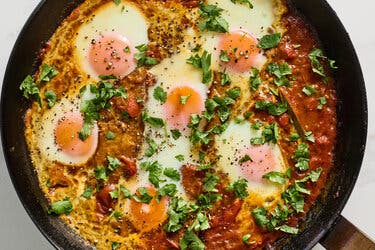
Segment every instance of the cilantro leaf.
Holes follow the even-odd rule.
[[[268,34],[262,37],[259,42],[257,46],[262,49],[268,49],[276,47],[280,43],[281,39],[281,34],[279,33],[276,33],[272,34]]]
[[[293,234],[298,234],[299,230],[297,228],[288,226],[289,225],[284,225],[277,227],[274,229],[282,231],[286,233]]]
[[[211,64],[211,59],[212,55],[205,50],[204,50],[202,54],[202,56],[200,56],[197,54],[194,56],[192,56],[186,60],[187,63],[192,65],[196,68],[202,69],[203,74],[202,77],[202,83],[208,83],[212,81],[212,72],[210,68]]]
[[[259,86],[262,82],[261,83],[261,78],[259,76],[259,71],[258,69],[253,67],[251,70],[250,75],[250,79],[249,79],[252,90],[255,91],[257,90]]]
[[[210,227],[207,216],[203,213],[200,210],[197,214],[197,216],[191,227],[193,230],[197,231],[201,231],[209,229]]]
[[[48,82],[58,74],[58,72],[54,66],[50,66],[46,64],[43,64],[42,66],[41,73],[37,82],[37,83],[41,83],[42,81],[47,82]]]
[[[201,31],[213,31],[222,33],[224,32],[228,32],[229,25],[228,24],[226,20],[221,17],[221,12],[224,10],[215,5],[207,5],[201,2],[199,4],[200,16],[203,20],[198,25]]]
[[[153,198],[148,192],[148,189],[145,187],[141,187],[137,189],[137,193],[140,193],[135,195],[134,194],[133,199],[136,201],[142,203],[150,204],[150,203]]]
[[[99,180],[106,181],[104,182],[108,181],[108,179],[107,170],[103,167],[105,166],[99,166],[95,169],[94,170],[95,178]]]
[[[172,131],[171,129],[172,137],[174,140],[178,140],[181,136],[182,135],[180,131],[177,129],[173,129]]]
[[[306,85],[302,90],[302,92],[306,94],[308,96],[310,96],[316,93],[317,93],[317,91],[314,87],[310,85]]]
[[[215,191],[216,190],[215,187],[217,184],[219,180],[219,176],[215,174],[207,172],[205,178],[203,179],[204,183],[203,185],[203,189],[207,192]]]
[[[280,184],[282,184],[282,185],[286,183],[286,176],[285,174],[280,172],[272,171],[262,176],[262,178],[267,179],[272,182]]]
[[[108,140],[112,140],[116,138],[116,136],[113,132],[109,131],[106,136],[107,141]]]
[[[167,184],[165,185],[158,190],[158,197],[160,200],[160,197],[167,196],[171,197],[175,196],[175,195],[177,192],[177,186],[174,184]]]
[[[113,157],[107,156],[107,159],[109,164],[108,169],[112,171],[116,170],[120,165],[121,164],[119,160],[117,158]]]
[[[230,59],[227,53],[225,52],[227,51],[221,50],[219,58],[222,62],[229,62],[230,60]]]
[[[191,97],[191,94],[184,96],[180,96],[180,103],[183,105],[185,105],[190,97]]]
[[[26,99],[30,99],[28,98],[33,97],[36,102],[41,106],[40,93],[38,86],[36,85],[32,76],[28,75],[23,81],[20,86],[20,90],[23,91],[23,95]]]
[[[183,198],[179,197],[173,197],[168,207],[168,212],[167,210],[168,217],[168,221],[165,226],[164,229],[168,232],[175,232],[182,228],[187,219],[187,215],[192,212],[196,210],[197,208],[195,205],[187,203]]]
[[[254,209],[252,212],[253,218],[254,216],[255,221],[259,226],[264,227],[269,223],[269,219],[267,217],[267,210],[265,209],[266,208],[261,207]]]
[[[274,81],[275,85],[279,87],[281,86],[285,86],[289,87],[290,85],[289,78],[288,80],[287,76],[292,74],[291,68],[290,68],[289,64],[285,63],[280,64],[274,63],[269,63],[266,70],[273,74],[276,78]]]
[[[169,178],[174,181],[180,181],[181,178],[179,173],[176,169],[172,168],[165,168],[163,174]]]
[[[166,102],[167,98],[167,92],[161,87],[159,86],[155,88],[153,93],[153,97],[157,100],[161,102],[161,104],[164,104]]]
[[[184,155],[180,154],[178,155],[176,155],[175,158],[176,159],[180,162],[184,161],[185,157],[184,159]]]
[[[57,99],[57,97],[54,91],[52,90],[47,90],[45,93],[45,97],[47,101],[49,107],[52,108],[54,106]]]
[[[229,185],[226,189],[234,192],[237,198],[243,199],[247,197],[248,197],[247,184],[247,180],[243,179],[239,179],[241,180],[238,180]]]
[[[145,151],[145,156],[150,157],[156,153],[158,149],[158,146],[154,140],[147,137],[146,139],[147,145],[148,143],[148,147]]]
[[[109,192],[111,198],[113,199],[117,199],[119,196],[118,189],[116,189],[114,190]]]
[[[117,5],[119,5],[121,2],[121,0],[113,0],[113,2]]]
[[[150,117],[144,110],[142,113],[142,120],[152,126],[157,128],[161,128],[164,127],[165,124],[163,119],[155,117]]]
[[[48,211],[49,214],[54,214],[58,215],[65,214],[69,214],[73,209],[72,203],[71,203],[69,198],[67,196],[65,199],[55,202],[54,201],[51,205],[51,207]]]
[[[204,244],[194,232],[190,229],[188,229],[184,234],[181,240],[180,241],[180,246],[181,250],[191,249],[192,250],[204,250],[205,246]]]
[[[317,107],[317,109],[321,110],[326,103],[327,105],[327,101],[325,97],[320,97],[318,98],[319,104]]]
[[[134,54],[134,57],[137,61],[137,66],[139,67],[146,66],[150,66],[158,64],[158,62],[155,58],[149,57],[148,58],[147,52],[149,49],[149,48],[146,44],[142,44],[135,47],[139,52]]]
[[[163,170],[159,162],[156,161],[152,163],[148,162],[145,162],[140,165],[145,168],[145,170],[149,172],[149,176],[148,178],[151,183],[157,188],[159,188],[160,184],[160,182],[164,182],[165,181],[161,179],[161,175],[163,171]]]
[[[269,101],[259,101],[255,102],[255,109],[261,110],[265,110],[266,111],[270,114],[275,116],[279,116],[283,114],[288,110],[288,106],[287,103],[276,103],[276,104]]]
[[[124,186],[120,185],[120,191],[123,193],[124,197],[129,199],[133,198],[133,196],[130,191],[130,190],[125,187]]]
[[[81,195],[83,197],[87,199],[89,199],[92,195],[92,191],[91,187],[87,187]]]
[[[232,0],[230,1],[236,4],[238,3],[243,4],[248,4],[249,8],[252,9],[253,9],[253,7],[252,3],[248,0]]]

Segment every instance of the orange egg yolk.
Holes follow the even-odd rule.
[[[96,125],[95,125],[91,135],[84,141],[80,140],[78,134],[82,127],[83,123],[83,119],[80,113],[76,112],[77,113],[68,113],[62,118],[58,121],[54,131],[55,141],[59,149],[66,154],[73,157],[81,157],[88,156],[88,157],[94,153],[96,149],[98,141],[98,130]]]
[[[234,30],[229,33],[225,34],[220,37],[219,46],[219,52],[223,51],[227,54],[229,58],[229,62],[224,62],[225,66],[230,70],[240,73],[248,72],[252,67],[256,67],[258,64],[259,58],[261,51],[257,46],[258,40],[249,33],[243,30]]]
[[[201,94],[194,89],[188,86],[180,86],[175,88],[168,94],[166,103],[164,105],[164,112],[168,123],[171,128],[184,129],[190,121],[190,115],[195,114],[200,114],[204,109],[204,99]]]
[[[168,199],[167,197],[163,197],[159,203],[154,199],[149,204],[138,202],[134,200],[130,200],[130,206],[129,206],[131,214],[129,218],[131,221],[134,227],[141,231],[146,232],[158,227],[167,219]],[[156,196],[157,192],[155,188],[149,186],[148,191],[151,196]]]
[[[263,180],[262,176],[265,174],[276,170],[276,162],[274,154],[272,150],[268,145],[264,144],[259,146],[251,146],[247,148],[242,151],[238,158],[241,159],[246,159],[247,155],[251,159],[241,163],[239,166],[241,174],[245,179],[249,181],[262,182]]]
[[[104,33],[99,39],[93,40],[89,50],[89,64],[94,70],[98,75],[110,75],[123,76],[128,74],[136,68],[135,60],[133,54],[133,48],[128,40],[124,37],[118,34],[114,33]]]

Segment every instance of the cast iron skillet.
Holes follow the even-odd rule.
[[[348,35],[335,13],[324,0],[291,0],[297,9],[316,29],[327,57],[336,59],[339,69],[334,72],[338,99],[337,113],[338,117],[338,134],[337,139],[335,165],[328,179],[325,189],[303,223],[303,230],[298,236],[287,236],[275,243],[276,248],[293,249],[308,249],[314,246],[323,236],[328,233],[340,218],[340,214],[353,188],[359,173],[365,148],[367,129],[367,107],[365,87],[360,65],[352,44]],[[47,215],[48,203],[38,185],[38,179],[30,160],[24,136],[24,126],[23,117],[29,104],[22,96],[19,86],[25,76],[34,72],[38,64],[35,60],[38,56],[38,52],[53,33],[60,23],[82,0],[45,0],[40,3],[27,22],[18,38],[10,58],[4,79],[1,102],[1,132],[4,152],[9,172],[16,190],[26,210],[38,228],[57,249],[93,249],[88,244],[71,230],[57,217]]]

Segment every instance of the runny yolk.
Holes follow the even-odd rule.
[[[77,113],[68,113],[62,118],[58,121],[54,131],[55,141],[59,149],[66,154],[73,157],[78,157],[91,156],[95,151],[97,146],[98,140],[98,130],[96,125],[95,125],[91,135],[84,141],[80,140],[78,134],[82,127],[83,123],[83,119],[80,113],[76,112]]]
[[[243,150],[237,159],[250,159],[238,164],[242,175],[246,180],[250,181],[261,182],[265,179],[262,178],[263,175],[276,170],[276,162],[274,154],[272,150],[269,145],[264,144],[259,146],[251,146]]]
[[[190,121],[190,115],[195,114],[200,114],[204,109],[204,99],[201,94],[194,89],[190,87],[185,85],[174,88],[168,95],[167,100],[164,106],[164,112],[167,121],[170,127],[178,129],[184,129]]]
[[[219,46],[219,52],[224,51],[229,57],[229,62],[225,62],[225,66],[230,70],[240,73],[248,72],[252,67],[256,67],[258,64],[259,58],[261,51],[257,46],[258,40],[249,33],[243,30],[235,30],[228,33],[224,34],[220,37]]]
[[[129,208],[130,210],[130,215],[129,219],[130,219],[134,227],[141,231],[146,232],[158,227],[167,219],[168,199],[167,197],[163,197],[159,203],[154,199],[149,204],[138,202],[131,200]],[[152,196],[156,196],[157,192],[155,188],[149,186],[148,193]]]
[[[128,39],[116,33],[105,33],[97,39],[92,41],[89,51],[89,63],[90,65],[98,75],[110,75],[123,76],[128,74],[136,68],[135,61],[133,54],[133,49]]]

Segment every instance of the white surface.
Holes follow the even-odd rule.
[[[375,207],[375,200],[374,198],[375,188],[375,71],[373,68],[375,65],[375,33],[373,30],[373,18],[374,2],[370,0],[360,0],[355,2],[347,0],[327,0],[336,11],[351,37],[361,62],[367,88],[369,111],[369,127],[367,147],[363,166],[356,186],[346,207],[343,212],[344,216],[354,223],[355,225],[375,239],[375,218],[373,214]],[[34,250],[54,249],[44,238],[34,225],[26,213],[17,197],[7,172],[1,148],[0,149],[0,235],[1,249]],[[40,0],[18,0],[16,1],[7,1],[0,10],[0,26],[1,30],[0,45],[0,83],[1,85],[7,61],[16,38],[27,18],[39,1]]]

